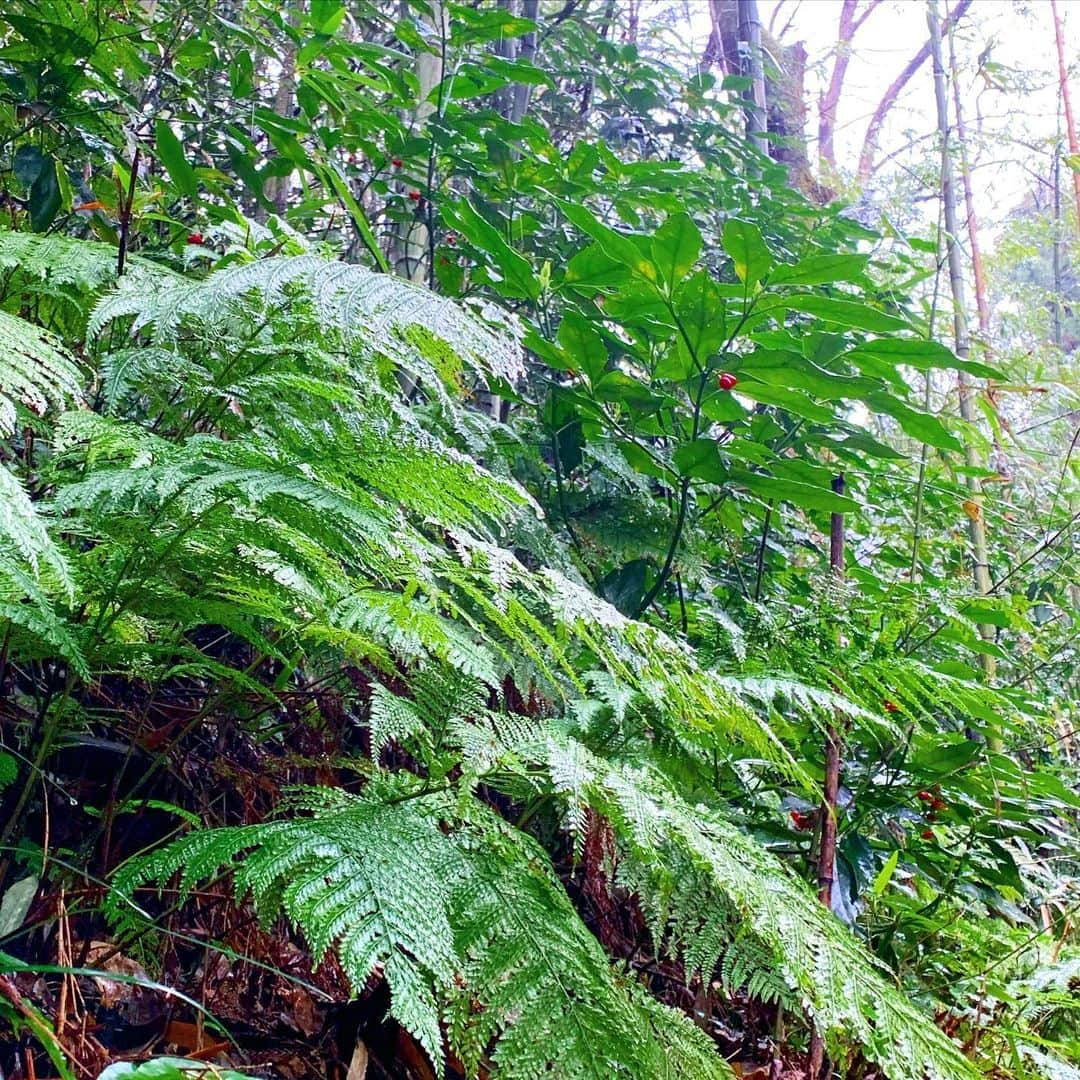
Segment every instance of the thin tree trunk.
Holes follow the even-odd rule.
[[[1080,154],[1080,144],[1078,140],[1071,103],[1068,80],[1068,72],[1066,63],[1063,26],[1057,6],[1057,0],[1051,0],[1051,8],[1054,24],[1059,73],[1060,93],[1065,115],[1066,131],[1071,155]],[[1077,228],[1080,229],[1080,173],[1072,170],[1077,219]]]
[[[879,102],[868,125],[858,165],[858,178],[864,182],[873,174],[879,139],[885,118],[908,83],[931,55],[931,42],[927,41],[909,62],[889,87]],[[970,7],[972,0],[960,0],[956,7],[948,17],[947,26],[955,25]]]
[[[427,281],[431,264],[430,249],[432,240],[431,223],[434,176],[435,149],[433,143],[429,147],[429,158],[427,182],[417,203],[415,216],[399,239],[393,262],[399,275],[421,284]],[[430,6],[430,14],[424,17],[430,29],[433,41],[432,48],[419,53],[416,63],[416,72],[418,84],[418,102],[414,119],[414,136],[423,137],[430,119],[439,107],[431,96],[442,81],[444,73],[445,48],[449,33],[447,6],[440,0],[433,0]]]
[[[942,28],[936,0],[928,0],[928,13],[938,129],[941,137],[941,179],[947,255],[952,296],[955,351],[960,360],[966,360],[971,352],[967,325],[965,285],[957,236],[955,179],[949,145],[948,99],[942,45]],[[980,595],[988,595],[992,589],[989,567],[982,486],[977,473],[982,466],[971,440],[967,438],[965,445],[969,499],[965,507],[974,562],[973,572],[975,591]],[[976,420],[972,386],[966,372],[958,371],[959,412],[966,423],[974,424]],[[996,668],[994,658],[985,652],[979,656],[987,679],[992,681]],[[979,634],[988,642],[994,638],[994,627],[980,623]]]
[[[527,113],[531,99],[532,85],[527,83],[515,83],[513,101],[510,118],[513,123],[520,123]],[[519,59],[530,63],[534,62],[537,50],[537,31],[533,30],[521,36],[518,54]],[[521,16],[535,23],[539,20],[539,0],[523,0]]]
[[[745,43],[746,53],[744,72],[751,80],[751,86],[746,95],[747,136],[761,153],[768,155],[766,96],[760,19],[756,0],[738,0],[739,34],[740,44]]]
[[[293,108],[296,79],[296,46],[287,36],[282,43],[281,66],[273,102],[273,110],[279,117],[291,117]],[[265,184],[264,193],[278,215],[283,216],[288,208],[288,202],[292,186],[292,172],[279,176],[270,177]]]
[[[514,89],[513,84],[507,83],[498,88],[493,95],[494,108],[499,115],[505,118],[510,116],[513,106]],[[517,58],[519,41],[517,36],[500,37],[495,46],[496,55],[505,60],[512,61]],[[517,15],[517,0],[499,0],[498,7],[509,15]]]
[[[834,63],[829,83],[819,98],[818,151],[823,170],[834,175],[837,167],[835,154],[834,137],[837,111],[847,70],[851,59],[853,38],[866,19],[882,0],[869,0],[863,11],[857,15],[858,0],[843,0],[839,21],[838,38]]]
[[[841,718],[835,715],[826,732],[823,796],[820,812],[821,826],[817,873],[818,894],[820,902],[831,911],[835,878],[837,835],[837,814],[841,766]],[[844,577],[845,526],[843,513],[832,513],[830,520],[830,574],[838,581]],[[807,1068],[807,1080],[818,1080],[823,1070],[825,1057],[823,1038],[816,1025],[812,1033]],[[838,494],[844,494],[845,476],[841,473],[833,479],[832,490]]]
[[[949,25],[948,32],[950,63],[956,126],[956,139],[960,157],[960,176],[963,192],[968,236],[970,249],[980,336],[984,345],[989,339],[990,319],[985,276],[971,182],[971,174],[958,75],[953,27]]]

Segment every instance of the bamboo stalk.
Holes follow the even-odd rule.
[[[842,717],[835,715],[826,732],[824,777],[822,804],[820,812],[821,826],[817,874],[818,894],[820,902],[831,910],[835,877],[837,834],[837,813],[841,768]],[[845,527],[843,514],[835,511],[830,517],[830,573],[836,581],[842,579],[844,574]],[[812,1033],[807,1069],[807,1080],[818,1080],[824,1067],[824,1041],[816,1025]],[[842,472],[832,480],[832,490],[839,495],[844,494],[845,482],[844,476]]]
[[[1051,0],[1050,4],[1054,26],[1059,72],[1060,95],[1065,114],[1066,130],[1071,155],[1080,155],[1080,144],[1078,140],[1072,107],[1068,81],[1068,74],[1065,56],[1064,31],[1056,0]],[[1077,219],[1077,228],[1080,229],[1080,174],[1074,169],[1072,170]]]
[[[936,0],[928,0],[928,14],[938,128],[941,140],[941,180],[947,259],[953,304],[954,349],[960,360],[967,360],[971,353],[966,311],[966,289],[957,241],[956,184],[949,144],[950,129],[945,70],[943,60],[941,24]],[[968,531],[974,561],[973,574],[975,592],[982,596],[990,594],[993,587],[989,569],[982,483],[976,472],[983,466],[971,441],[969,437],[965,441],[966,482],[970,498],[965,506]],[[966,423],[975,424],[974,388],[966,372],[958,371],[959,413]],[[991,682],[997,672],[994,656],[982,652],[980,659],[986,679]],[[979,634],[986,641],[994,640],[994,627],[988,624],[979,624]],[[1000,750],[999,740],[991,738],[991,746]]]

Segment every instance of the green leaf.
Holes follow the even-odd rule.
[[[880,897],[885,891],[889,884],[898,864],[900,854],[899,849],[895,849],[875,877],[871,890],[874,897]]]
[[[246,50],[242,50],[235,55],[230,64],[229,73],[231,94],[236,98],[247,98],[253,93],[254,85],[254,69],[251,54]]]
[[[862,278],[869,256],[850,254],[819,254],[809,256],[792,265],[780,265],[769,277],[768,285],[818,285],[841,281],[855,281]]]
[[[797,354],[781,350],[759,350],[745,356],[739,369],[741,373],[771,385],[802,391],[822,400],[858,400],[880,389],[880,383],[873,380],[827,371]]]
[[[47,230],[55,218],[61,206],[61,197],[57,174],[56,161],[51,156],[46,158],[39,173],[31,185],[29,195],[29,206],[31,225],[34,232],[43,232]]]
[[[785,297],[776,305],[814,316],[822,321],[844,328],[886,334],[910,328],[904,319],[888,314],[861,302],[809,294],[799,294]]]
[[[720,294],[717,284],[706,271],[700,270],[681,283],[675,293],[675,307],[681,329],[699,365],[704,366],[711,355],[720,350],[726,342],[726,319],[723,299]]]
[[[624,263],[614,258],[598,243],[593,243],[575,254],[568,263],[564,280],[566,285],[598,289],[608,289],[617,287],[628,279],[629,270]]]
[[[747,410],[738,400],[736,396],[727,391],[716,391],[704,399],[701,408],[702,414],[710,420],[719,423],[730,423],[746,419]]]
[[[583,232],[597,242],[608,256],[627,267],[637,276],[655,285],[659,276],[658,268],[639,248],[630,237],[615,231],[602,223],[583,205],[558,200],[558,205],[566,217]]]
[[[24,187],[29,188],[39,176],[47,160],[46,156],[38,146],[32,145],[23,145],[18,148],[14,155],[12,165],[14,175],[17,181]]]
[[[990,366],[971,360],[961,360],[948,348],[939,342],[923,339],[889,337],[876,339],[862,343],[844,355],[857,365],[867,357],[884,361],[893,367],[908,366],[920,371],[935,369],[954,370],[963,370],[977,377],[1002,379],[1002,374]]]
[[[671,290],[686,277],[700,256],[702,240],[699,230],[687,213],[679,212],[668,216],[664,223],[653,236],[651,247],[653,260],[660,273],[661,278]]]
[[[775,406],[802,418],[821,424],[832,424],[835,420],[835,415],[832,410],[815,402],[806,394],[802,392],[751,381],[747,381],[739,384],[738,393],[755,401]]]
[[[773,265],[773,259],[758,227],[752,223],[736,218],[729,218],[723,226],[722,241],[724,249],[734,262],[737,275],[742,283],[755,284],[761,280]]]
[[[964,447],[957,437],[950,433],[941,420],[934,416],[911,408],[890,395],[883,393],[866,396],[866,403],[876,411],[887,414],[895,419],[905,433],[919,441],[939,449],[960,452]]]
[[[716,440],[707,438],[700,438],[679,447],[674,454],[674,462],[682,475],[699,479],[712,483],[723,484],[728,478],[728,471],[721,458]]]
[[[541,292],[540,282],[527,259],[508,244],[497,228],[478,212],[468,201],[463,199],[455,203],[445,205],[441,211],[447,223],[457,230],[476,248],[492,261],[498,273],[493,274],[489,265],[489,274],[494,280],[495,287],[501,294],[509,297],[536,300]]]
[[[564,314],[558,329],[558,342],[569,361],[569,368],[579,370],[594,384],[601,379],[607,369],[608,353],[602,337],[583,315],[573,309]]]
[[[349,213],[354,225],[362,240],[378,266],[384,273],[389,272],[389,265],[362,208],[351,191],[347,182],[332,165],[317,170],[329,187],[335,191]]]
[[[195,199],[198,193],[198,182],[194,170],[188,161],[181,143],[165,120],[158,120],[156,124],[156,145],[158,157],[167,170],[171,180],[181,193]]]
[[[660,407],[663,402],[661,398],[652,392],[646,384],[622,371],[608,370],[594,384],[593,390],[596,397],[600,401],[623,404],[633,411],[651,412]]]
[[[764,499],[788,502],[805,509],[839,513],[857,511],[860,503],[845,495],[840,495],[827,488],[799,482],[786,478],[782,479],[742,470],[733,470],[731,480]]]

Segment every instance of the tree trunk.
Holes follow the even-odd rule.
[[[1059,73],[1060,95],[1065,114],[1066,130],[1071,155],[1080,154],[1080,144],[1078,140],[1071,103],[1068,80],[1068,71],[1065,57],[1064,32],[1057,5],[1057,0],[1051,0],[1051,10],[1054,24]],[[1077,216],[1076,225],[1080,230],[1080,174],[1073,168],[1072,173]]]
[[[434,144],[429,144],[429,160],[426,185],[417,203],[415,216],[398,239],[392,261],[399,275],[421,284],[427,282],[431,261],[430,256],[433,188],[435,184],[434,168],[435,158]],[[439,106],[430,98],[443,79],[445,46],[449,35],[448,12],[442,0],[431,0],[430,14],[423,17],[432,40],[431,47],[419,53],[415,62],[418,85],[418,103],[414,117],[413,135],[423,137],[429,120]]]
[[[862,13],[857,13],[858,0],[843,0],[839,21],[837,48],[833,68],[828,86],[819,97],[818,149],[822,171],[828,176],[834,175],[837,169],[834,141],[837,108],[841,97],[842,89],[851,57],[853,38],[866,19],[882,0],[869,0]]]
[[[826,733],[825,764],[817,877],[819,901],[831,911],[835,878],[837,835],[837,814],[841,765],[841,717],[835,716]],[[830,574],[838,581],[844,577],[845,535],[843,513],[832,513],[830,520]],[[807,1069],[807,1080],[818,1080],[824,1067],[824,1040],[816,1026],[812,1033]],[[841,496],[846,485],[842,472],[833,479],[832,490]]]
[[[756,0],[738,0],[739,36],[743,62],[743,73],[751,79],[751,85],[745,96],[747,136],[761,153],[768,155],[766,95],[760,19]]]
[[[858,179],[864,182],[872,175],[882,126],[887,115],[903,90],[911,79],[927,60],[931,52],[931,43],[929,39],[912,58],[886,91],[875,110],[867,129],[858,165]],[[972,0],[961,0],[946,20],[946,27],[954,26],[970,7]]]
[[[969,357],[970,349],[966,311],[966,293],[957,235],[955,179],[949,145],[948,99],[942,45],[942,28],[936,0],[928,0],[928,13],[938,129],[941,137],[941,180],[947,256],[953,303],[955,352],[963,361]],[[966,478],[969,495],[965,508],[974,563],[973,572],[975,591],[980,595],[990,594],[992,587],[989,569],[982,487],[977,472],[982,466],[970,439],[965,439],[965,457],[968,470]],[[972,386],[966,372],[958,371],[959,411],[965,422],[973,425],[976,421]],[[996,668],[994,657],[982,652],[980,659],[988,681],[993,679]],[[983,640],[990,641],[994,638],[994,627],[980,623],[979,632]]]
[[[294,103],[296,46],[287,36],[282,43],[282,50],[279,75],[273,101],[273,110],[278,116],[291,117]],[[292,186],[292,172],[283,175],[270,177],[265,184],[264,193],[278,215],[283,216],[287,209]],[[266,215],[265,210],[258,217],[265,221]]]

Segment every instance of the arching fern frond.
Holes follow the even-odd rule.
[[[855,936],[818,902],[807,886],[761,846],[713,810],[685,803],[656,773],[597,759],[577,743],[557,740],[550,743],[549,756],[554,787],[576,803],[584,801],[612,823],[620,856],[620,881],[642,897],[658,941],[668,940],[672,949],[708,977],[730,946],[716,928],[730,927],[757,939],[756,950],[741,943],[740,978],[776,997],[772,973],[781,973],[791,992],[801,998],[821,1029],[839,1045],[846,1039],[856,1043],[893,1080],[977,1080],[978,1071],[864,949]],[[755,956],[765,964],[760,973],[749,967]],[[573,783],[567,781],[567,760],[573,759]]]
[[[696,1080],[721,1080],[731,1074],[708,1040],[684,1018],[646,997],[614,972],[599,945],[575,912],[541,848],[478,802],[463,803],[400,780],[376,779],[361,798],[330,789],[308,790],[297,801],[293,820],[197,833],[123,869],[116,879],[119,892],[128,896],[146,880],[164,881],[180,870],[183,893],[224,866],[234,868],[237,893],[249,893],[262,919],[284,912],[305,933],[317,958],[333,947],[354,987],[360,990],[373,970],[380,971],[391,989],[391,1013],[423,1046],[441,1072],[444,1027],[451,1048],[474,1076],[484,1062],[503,1080],[533,1080],[554,1075],[573,1080],[649,1080],[668,1076]]]
[[[194,315],[205,320],[221,319],[231,303],[255,295],[269,308],[280,307],[297,294],[310,297],[319,322],[368,347],[373,347],[406,369],[414,365],[421,342],[414,336],[420,331],[487,374],[514,383],[523,375],[523,361],[516,327],[508,315],[489,307],[472,311],[453,301],[403,279],[313,255],[268,258],[221,270],[201,282],[181,281],[148,297],[145,289],[124,280],[94,311],[89,330],[92,337],[114,319],[134,315],[136,329],[153,325],[159,340],[171,340],[184,316]]]

